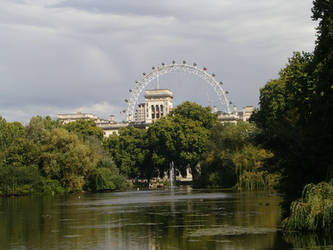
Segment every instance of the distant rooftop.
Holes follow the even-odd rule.
[[[156,98],[165,97],[169,97],[173,98],[173,92],[169,89],[154,89],[150,90],[146,90],[145,93],[145,98]]]

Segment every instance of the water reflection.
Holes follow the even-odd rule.
[[[61,198],[41,197],[17,197],[0,199],[0,249],[275,249],[299,247],[294,241],[301,242],[303,239],[288,237],[277,231],[280,218],[279,196],[267,193],[235,193],[216,190],[193,190],[187,187],[161,191],[142,191],[111,193],[75,195]],[[328,247],[333,241],[329,238],[317,240],[310,243]]]

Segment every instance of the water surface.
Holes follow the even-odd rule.
[[[283,235],[279,229],[281,198],[276,194],[264,192],[241,193],[218,190],[194,190],[189,187],[184,187],[171,190],[139,191],[92,194],[78,194],[65,197],[16,197],[0,199],[0,249],[284,249],[320,247],[322,249],[333,249],[333,243],[330,236],[306,235]]]

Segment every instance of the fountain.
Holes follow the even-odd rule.
[[[174,171],[174,163],[173,160],[170,164],[169,177],[170,183],[170,187],[173,188],[174,188],[174,182],[175,178]]]

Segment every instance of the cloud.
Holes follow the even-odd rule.
[[[1,31],[0,48],[0,113],[14,120],[25,121],[37,111],[42,114],[57,111],[47,107],[55,107],[64,111],[76,110],[80,107],[86,107],[91,112],[98,113],[101,104],[106,103],[110,105],[110,111],[106,112],[108,105],[103,105],[105,115],[127,108],[124,100],[129,94],[128,90],[135,86],[135,80],[142,77],[141,73],[150,71],[152,66],[162,62],[169,63],[174,59],[180,61],[197,62],[201,67],[205,66],[225,83],[225,87],[230,93],[230,99],[239,106],[256,105],[258,101],[259,88],[263,86],[267,80],[276,77],[279,70],[285,63],[294,50],[312,51],[314,44],[315,24],[310,20],[312,0],[298,0],[287,2],[280,0],[267,1],[263,0],[251,1],[235,0],[181,1],[177,0],[163,1],[144,0],[140,1],[90,0],[18,0],[14,1],[4,0],[0,2],[0,27]],[[196,93],[196,89],[190,87],[197,81],[190,77],[180,75],[162,78],[167,87],[172,87],[177,97],[177,104],[187,99],[204,104],[209,102],[206,94]]]
[[[104,102],[102,103],[96,103],[89,106],[89,105],[73,107],[65,106],[67,107],[60,106],[56,106],[46,105],[48,106],[35,105],[12,107],[5,109],[1,109],[0,116],[4,117],[7,121],[14,121],[17,117],[21,117],[21,121],[27,124],[31,118],[31,117],[36,116],[49,116],[53,119],[56,119],[57,114],[66,113],[74,113],[78,112],[87,113],[93,113],[100,117],[104,118],[108,118],[110,114],[115,114],[119,120],[125,119],[125,115],[121,112],[123,107],[111,105],[110,103]]]

